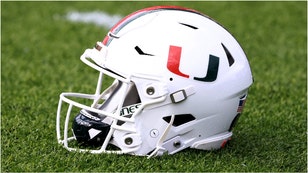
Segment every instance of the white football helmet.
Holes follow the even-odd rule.
[[[222,148],[232,135],[232,128],[242,111],[246,100],[248,89],[253,82],[249,63],[240,45],[230,33],[211,18],[195,10],[172,6],[157,6],[140,10],[129,15],[117,23],[109,32],[102,42],[97,42],[94,48],[85,50],[81,58],[84,63],[100,72],[97,87],[94,94],[69,93],[61,93],[57,114],[57,141],[70,151],[77,151],[95,153],[124,153],[151,157],[165,154],[173,154],[187,148],[206,150]],[[101,92],[104,76],[109,76],[115,80],[108,88]],[[66,117],[60,117],[64,113]]]

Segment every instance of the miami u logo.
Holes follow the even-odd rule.
[[[171,45],[169,49],[169,53],[168,58],[167,67],[169,71],[177,75],[187,78],[189,78],[189,75],[187,74],[182,73],[179,68],[180,66],[180,61],[181,57],[182,47],[174,46]],[[205,76],[203,77],[194,77],[193,79],[198,81],[209,82],[215,81],[217,77],[219,65],[219,57],[217,57],[213,55],[209,55],[209,61],[207,71]]]

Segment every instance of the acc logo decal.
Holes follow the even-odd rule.
[[[168,60],[167,65],[168,70],[173,73],[180,76],[187,78],[189,78],[189,75],[187,74],[182,73],[179,68],[180,66],[180,61],[181,57],[182,47],[181,47],[170,45],[169,50]],[[213,55],[209,55],[209,60],[206,76],[202,77],[195,77],[192,79],[199,81],[208,82],[212,82],[216,80],[218,72],[219,64],[219,57],[217,57]]]
[[[139,103],[137,104],[136,104],[128,106],[122,108],[120,112],[120,116],[129,116],[129,117],[138,109],[141,104]]]

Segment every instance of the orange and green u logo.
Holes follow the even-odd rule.
[[[180,71],[179,66],[180,68],[180,61],[181,57],[182,47],[181,47],[170,45],[169,50],[168,60],[167,65],[168,70],[173,73],[180,76],[187,78],[189,78],[189,75],[184,73]],[[213,55],[209,55],[209,61],[207,71],[205,76],[203,77],[193,77],[194,80],[205,82],[212,82],[216,80],[218,72],[219,64],[219,57],[217,57]]]

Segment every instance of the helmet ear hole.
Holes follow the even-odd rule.
[[[124,106],[132,105],[134,104],[141,103],[141,100],[139,95],[135,84],[133,83],[130,88],[125,98],[123,106],[126,107]]]
[[[194,120],[196,119],[193,115],[189,114],[178,114],[180,115],[175,115],[175,117],[174,121],[172,125],[176,127],[184,124]],[[168,123],[170,122],[171,118],[171,116],[165,116],[167,117],[162,117],[164,118],[162,119]]]

